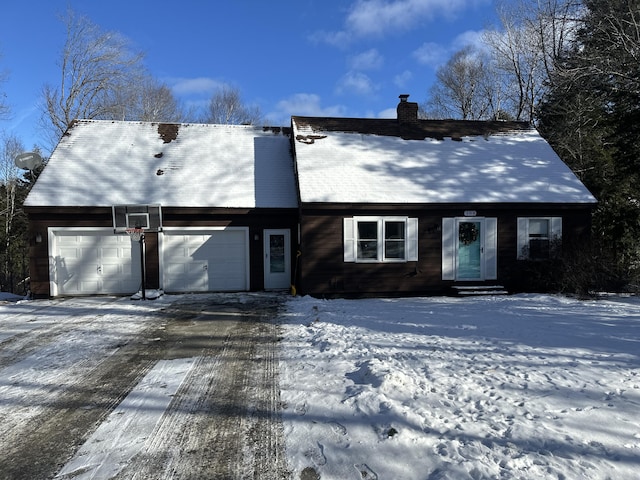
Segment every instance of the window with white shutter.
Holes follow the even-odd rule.
[[[344,262],[371,263],[385,263],[417,261],[418,257],[418,218],[383,216],[379,217],[369,216],[343,218],[343,230]]]
[[[517,219],[518,231],[517,254],[519,259],[542,260],[553,258],[559,247],[562,237],[562,217],[521,217]]]

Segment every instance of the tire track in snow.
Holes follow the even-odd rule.
[[[70,462],[56,475],[55,479],[77,479],[88,478],[96,480],[112,478],[140,449],[145,439],[151,432],[195,362],[194,358],[171,360],[160,360],[116,408],[87,441]]]
[[[169,334],[173,341],[183,338],[182,350],[194,354],[194,347],[188,339],[199,339],[199,345],[208,345],[180,389],[143,449],[118,475],[117,479],[138,479],[247,478],[272,480],[288,478],[284,449],[282,426],[279,415],[279,390],[276,356],[278,328],[274,323],[258,315],[251,315],[253,308],[210,305],[198,314],[189,304],[183,306],[188,322],[184,324],[185,316],[178,311],[170,312],[182,319],[168,325]],[[180,355],[179,347],[170,355]],[[276,315],[273,309],[268,309],[272,317]]]
[[[97,315],[102,309],[97,306],[74,308],[70,301],[53,314],[59,319],[54,326],[55,336],[45,329],[34,333],[29,344],[36,344],[41,335],[45,344],[16,355],[19,360],[0,369],[0,377],[5,382],[0,387],[0,415],[2,419],[0,443],[0,478],[15,480],[21,479],[48,478],[54,474],[82,441],[126,395],[152,365],[154,343],[146,339],[155,336],[160,323],[153,313],[135,311],[116,315],[119,321],[133,322],[134,327],[120,331],[109,323],[109,315]],[[107,329],[116,330],[108,335],[103,334]]]
[[[73,317],[72,308],[66,309],[68,319],[61,317],[71,332],[77,327],[86,341],[84,347],[66,341],[64,332],[59,335],[31,329],[34,337],[42,336],[46,345],[38,345],[38,339],[29,340],[34,347],[16,347],[8,368],[24,361],[48,368],[64,382],[49,381],[37,386],[40,392],[37,403],[22,394],[13,400],[25,403],[23,411],[17,403],[10,405],[7,413],[16,428],[9,435],[4,422],[1,438],[0,478],[15,480],[53,477],[159,361],[189,358],[199,358],[150,433],[135,439],[143,445],[139,454],[126,461],[117,477],[125,479],[248,478],[271,480],[287,478],[279,410],[279,387],[275,362],[279,327],[266,319],[276,317],[277,301],[274,296],[257,296],[245,295],[223,295],[181,296],[160,315],[150,311],[142,318],[137,311],[116,311],[113,323],[107,316],[90,321],[85,320],[103,311],[82,305],[81,326]],[[60,474],[78,480],[90,470],[80,463]],[[75,361],[47,347],[74,354]],[[129,325],[120,333],[121,321]],[[37,364],[36,357],[45,363]],[[16,385],[8,385],[10,392]]]

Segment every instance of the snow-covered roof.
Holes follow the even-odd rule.
[[[297,202],[289,133],[280,128],[202,124],[171,124],[116,121],[80,120],[63,136],[26,200],[26,206],[109,206],[119,204],[158,204],[177,207],[279,208],[296,208]]]
[[[425,203],[596,203],[592,195],[535,129],[521,122],[477,122],[418,120],[411,124],[400,124],[396,119],[344,119],[292,117],[293,132],[301,202],[340,203],[387,203],[402,204]]]

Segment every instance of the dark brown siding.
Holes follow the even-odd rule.
[[[465,211],[474,210],[477,217],[494,217],[498,219],[498,236],[497,247],[498,279],[486,283],[507,282],[517,263],[517,218],[521,216],[563,216],[563,245],[588,242],[591,223],[591,210],[589,206],[569,205],[534,205],[524,204],[499,208],[494,205],[454,205],[447,207],[426,205],[419,208],[403,206],[382,205],[375,207],[364,205],[313,205],[302,209],[301,222],[301,247],[299,293],[318,296],[397,295],[415,295],[447,292],[455,282],[442,280],[442,219],[446,217],[464,217]],[[417,262],[374,264],[343,262],[343,218],[355,215],[391,216],[396,215],[418,218],[419,249]]]
[[[249,227],[250,277],[250,290],[255,291],[264,289],[263,229],[290,229],[292,246],[291,259],[294,266],[297,241],[297,209],[223,209],[173,208],[163,207],[163,223],[164,227],[224,226]],[[29,219],[31,291],[35,297],[46,297],[50,295],[49,284],[49,264],[48,227],[112,227],[112,212],[110,207],[68,208],[40,208],[32,207],[27,209]],[[150,232],[145,237],[146,257],[146,279],[148,288],[158,288],[161,281],[159,277],[160,252],[158,246],[158,235]],[[39,234],[41,242],[34,241]]]

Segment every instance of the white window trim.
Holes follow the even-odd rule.
[[[405,263],[418,260],[418,219],[401,216],[355,216],[343,219],[344,230],[343,234],[344,262],[357,263]],[[384,239],[384,224],[387,222],[403,222],[405,225],[405,258],[400,259],[396,258],[385,258],[384,253],[385,240]],[[377,258],[373,259],[359,259],[357,256],[357,247],[358,243],[357,232],[357,222],[377,222]]]
[[[528,249],[530,240],[529,229],[530,220],[545,220],[549,221],[550,232],[549,233],[549,242],[560,240],[562,240],[562,217],[534,216],[529,217],[517,217],[517,258],[520,260],[529,260]]]

